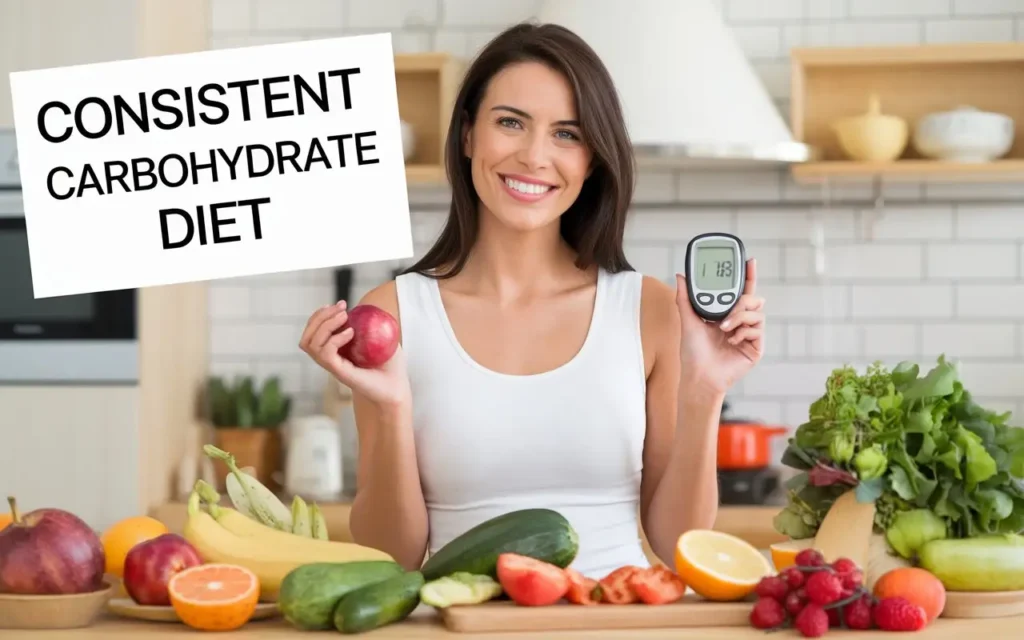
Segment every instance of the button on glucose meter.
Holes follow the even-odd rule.
[[[724,319],[734,307],[744,288],[746,262],[744,245],[738,237],[730,234],[714,232],[699,235],[691,239],[687,247],[685,262],[685,272],[689,300],[696,313],[705,320],[713,322]]]

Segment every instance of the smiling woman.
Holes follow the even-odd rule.
[[[671,566],[681,532],[713,526],[717,506],[716,433],[724,393],[761,358],[763,321],[754,265],[749,265],[745,292],[732,315],[720,324],[705,324],[689,305],[680,275],[675,289],[631,269],[623,251],[623,236],[634,185],[634,159],[615,87],[605,67],[588,45],[562,26],[520,24],[499,35],[473,60],[457,97],[445,149],[452,196],[448,220],[434,245],[406,272],[368,293],[361,302],[385,309],[399,319],[401,346],[389,362],[376,369],[358,368],[337,353],[352,337],[351,329],[335,333],[347,322],[347,300],[313,312],[301,339],[301,348],[354,393],[359,440],[358,487],[350,518],[352,534],[359,543],[385,550],[409,569],[479,523],[514,510],[542,507],[561,512],[579,534],[579,551],[571,567],[584,576],[600,578],[625,565],[647,565],[639,533],[641,525],[656,555]]]

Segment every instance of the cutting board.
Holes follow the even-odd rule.
[[[689,593],[681,601],[672,604],[658,605],[633,604],[629,605],[600,604],[587,606],[564,603],[539,607],[520,606],[508,600],[494,601],[476,605],[453,606],[439,611],[445,625],[450,631],[472,633],[486,632],[547,631],[595,629],[625,629],[741,626],[750,627],[749,617],[754,600],[735,602],[711,602]]]

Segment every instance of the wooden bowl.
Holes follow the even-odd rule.
[[[114,585],[105,579],[103,588],[97,591],[87,593],[66,595],[22,595],[0,594],[0,628],[9,629],[72,629],[90,626],[104,609],[115,591]]]

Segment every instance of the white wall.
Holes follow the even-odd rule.
[[[833,190],[831,208],[822,207],[819,190],[796,187],[785,174],[772,171],[750,175],[643,174],[627,241],[628,257],[640,271],[668,280],[680,266],[686,242],[694,233],[713,229],[739,232],[759,262],[761,290],[769,299],[770,329],[767,357],[730,397],[744,415],[795,426],[805,418],[809,401],[821,392],[830,369],[845,362],[860,364],[878,358],[891,363],[908,357],[929,365],[941,351],[961,359],[969,387],[991,405],[1024,412],[1024,244],[1023,185],[980,187],[910,185],[891,189],[873,241],[868,241],[862,227],[872,194],[858,189]],[[789,48],[798,45],[850,45],[1024,39],[1024,0],[717,0],[725,18],[788,120]],[[212,46],[225,47],[391,30],[399,51],[445,50],[468,57],[506,25],[531,16],[537,4],[534,0],[289,0],[214,0]],[[220,373],[282,374],[289,390],[298,394],[299,411],[315,409],[325,382],[324,374],[295,347],[309,311],[333,299],[329,272],[304,272],[217,282],[211,292],[213,370]],[[415,230],[420,253],[429,244],[442,218],[438,210],[444,194],[413,192]],[[814,277],[810,221],[819,214],[826,227],[827,277]],[[360,268],[357,295],[387,278],[390,265],[376,264]]]

